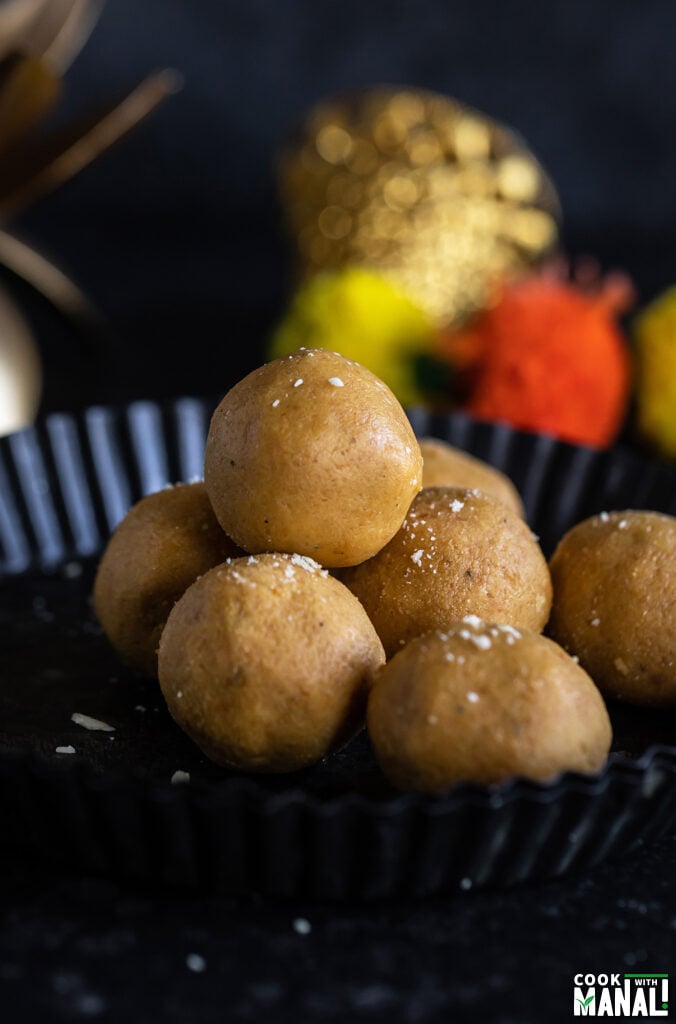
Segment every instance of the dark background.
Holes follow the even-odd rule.
[[[291,280],[274,187],[273,158],[282,137],[311,104],[334,91],[382,82],[418,85],[444,91],[509,124],[524,136],[556,181],[564,209],[565,246],[571,254],[595,254],[606,268],[623,267],[634,277],[642,303],[676,279],[676,6],[673,0],[494,0],[347,0],[333,4],[301,0],[109,0],[100,23],[69,73],[60,118],[128,89],[152,69],[170,65],[185,74],[185,88],[121,145],[11,226],[74,276],[108,320],[117,339],[112,349],[92,350],[31,303],[47,370],[44,410],[118,399],[222,392],[263,358],[267,333],[283,309]],[[562,881],[412,904],[369,907],[281,906],[254,899],[243,903],[65,875],[36,864],[1,864],[0,1015],[7,1024],[75,1020],[175,1022],[242,1020],[309,1021],[479,1021],[500,1024],[569,1020],[574,971],[668,970],[676,948],[675,836],[627,859]],[[197,975],[185,967],[188,953],[204,955],[208,969]],[[299,936],[291,924],[301,914],[313,923],[310,936]]]
[[[58,192],[43,199],[11,226],[59,263],[83,287],[113,327],[117,339],[112,353],[101,349],[93,358],[48,318],[40,333],[48,370],[45,409],[114,398],[221,392],[263,359],[268,332],[283,309],[290,287],[289,260],[275,193],[274,158],[281,140],[310,105],[336,91],[381,83],[417,85],[446,92],[517,129],[539,157],[558,186],[564,213],[564,246],[571,255],[595,254],[606,269],[619,266],[631,272],[643,303],[676,279],[676,7],[672,0],[507,0],[238,0],[109,0],[98,26],[66,76],[66,93],[58,112],[61,120],[128,90],[153,69],[169,65],[184,74],[184,88],[129,137]]]

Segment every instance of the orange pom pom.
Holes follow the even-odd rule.
[[[607,278],[605,286],[589,290],[545,275],[506,286],[497,304],[474,319],[466,329],[441,336],[442,350],[466,383],[466,398],[461,407],[479,418],[502,421],[523,429],[548,433],[570,442],[603,448],[614,441],[625,417],[630,387],[630,362],[628,349],[614,317],[630,300],[631,290],[627,280],[618,275]]]

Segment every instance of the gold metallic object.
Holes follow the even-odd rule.
[[[8,221],[41,196],[61,186],[128,133],[181,85],[180,75],[168,68],[149,75],[126,95],[115,99],[78,122],[59,129],[42,129],[41,121],[56,105],[61,94],[63,74],[92,31],[103,6],[103,0],[0,0],[0,224],[4,228]],[[0,294],[0,434],[30,422],[37,409],[41,378],[39,357],[29,330],[7,296]],[[0,230],[0,264],[21,278],[42,295],[69,324],[96,345],[112,333],[82,291],[42,255],[4,229]]]
[[[301,276],[307,277],[319,271],[354,264],[377,269],[403,290],[440,326],[455,325],[491,302],[496,284],[508,276],[518,275],[553,252],[558,242],[559,201],[553,183],[525,144],[511,131],[481,113],[443,95],[426,90],[379,87],[321,103],[307,115],[296,137],[279,153],[278,172],[280,194],[287,223],[294,240]]]
[[[41,392],[41,365],[36,345],[30,328],[7,292],[0,288],[0,435],[13,431],[32,421],[37,411]]]
[[[0,220],[4,221],[15,215],[44,194],[52,191],[73,177],[135,127],[165,99],[180,88],[182,78],[169,68],[151,74],[126,96],[64,131],[31,141],[16,152],[10,153],[0,164]]]

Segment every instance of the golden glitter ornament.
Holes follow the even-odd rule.
[[[379,87],[326,101],[308,113],[296,138],[280,151],[278,166],[279,189],[287,223],[295,242],[301,277],[351,264],[377,269],[418,303],[438,326],[455,325],[490,302],[496,283],[530,269],[555,249],[558,238],[559,201],[553,184],[528,148],[513,132],[479,112],[441,94],[426,90]]]

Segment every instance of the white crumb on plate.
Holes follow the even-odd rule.
[[[87,715],[76,712],[71,715],[71,721],[90,731],[114,732],[116,728],[107,723]]]
[[[182,770],[176,770],[172,775],[170,780],[173,785],[177,784],[188,783],[190,780],[190,773],[186,771]]]
[[[189,970],[196,973],[201,973],[205,971],[207,966],[205,958],[199,954],[195,953],[189,953],[186,957],[186,965]]]
[[[59,754],[75,754],[76,752],[75,748],[71,745],[63,745],[55,747],[55,752]]]
[[[293,929],[300,935],[308,935],[312,929],[311,923],[305,918],[299,917],[294,919],[293,924]]]

